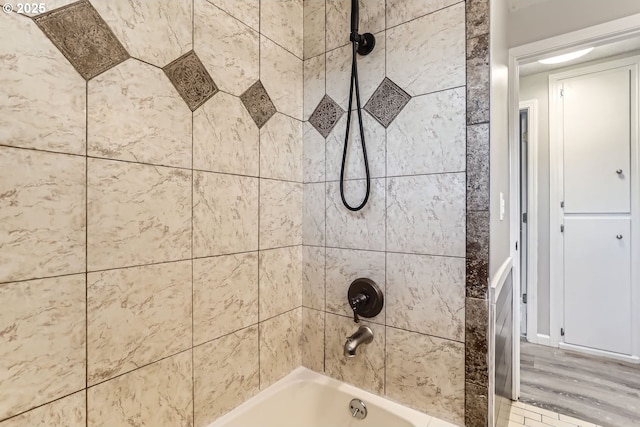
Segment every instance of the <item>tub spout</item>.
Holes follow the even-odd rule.
[[[347,338],[344,347],[344,355],[349,358],[355,357],[357,348],[362,344],[370,344],[373,340],[373,333],[371,329],[367,326],[360,326],[356,332],[352,335]]]

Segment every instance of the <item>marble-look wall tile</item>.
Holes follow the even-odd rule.
[[[490,147],[489,138],[489,124],[480,124],[467,127],[467,154],[466,158],[467,180],[467,210],[489,210],[489,179],[490,175],[489,166]]]
[[[208,0],[208,1],[255,30],[259,32],[260,12],[260,0]]]
[[[302,306],[325,311],[325,256],[326,248],[320,247],[302,246]]]
[[[378,394],[383,394],[385,379],[385,333],[384,326],[370,323],[364,319],[358,324],[354,323],[352,316],[345,317],[327,313],[325,320],[325,334],[326,338],[325,347],[325,374],[337,379]],[[360,325],[369,326],[374,335],[372,343],[360,346],[357,351],[357,355],[353,358],[348,358],[343,355],[345,338],[355,333]]]
[[[488,420],[488,390],[486,386],[481,386],[468,382],[465,385],[465,399],[466,403],[465,412],[465,427],[485,427],[489,425]]]
[[[260,30],[261,34],[269,38],[301,59],[303,56],[303,27],[304,23],[303,4],[303,0],[281,0],[279,1],[265,1],[260,3]]]
[[[331,50],[337,47],[349,44],[350,19],[351,15],[351,0],[326,0],[326,49]],[[359,27],[361,32],[377,33],[385,29],[385,0],[359,0]]]
[[[385,250],[385,187],[383,179],[372,179],[371,184],[369,200],[366,206],[358,212],[351,212],[343,205],[340,194],[338,181],[327,183],[326,215],[327,228],[326,246],[356,249]],[[353,206],[358,206],[363,199],[365,192],[365,180],[344,182],[345,196],[348,203]]]
[[[55,401],[0,423],[0,427],[86,427],[86,391],[79,392]]]
[[[265,249],[302,244],[303,184],[289,182],[260,179],[260,228],[259,235],[260,249]]]
[[[193,113],[193,165],[195,169],[243,175],[257,176],[259,169],[259,132],[258,128],[238,97],[220,92]]]
[[[185,259],[191,256],[191,172],[177,169],[89,158],[88,163],[88,202],[87,225],[88,249],[88,267],[89,271]]]
[[[12,37],[5,37],[0,45],[0,59],[3,65],[0,71],[0,118],[0,139],[4,145],[53,151],[74,154],[85,154],[86,107],[85,82],[69,62],[33,22],[15,13],[4,15],[0,27],[3,34],[12,34]]]
[[[195,52],[191,50],[164,67],[163,70],[191,111],[195,111],[197,109],[209,99],[218,92],[218,88]]]
[[[489,53],[489,35],[487,34],[476,38],[467,40],[467,46],[466,50],[467,54],[466,68],[467,84],[467,123],[470,124],[480,123],[489,121],[490,107],[489,109],[490,93],[490,76]]]
[[[488,387],[488,367],[487,363],[488,347],[488,301],[474,298],[466,298],[466,349],[465,353],[466,365],[466,380],[472,383]]]
[[[403,329],[463,342],[465,337],[465,261],[461,258],[435,257],[431,256],[387,253],[387,284],[386,299],[387,325]]]
[[[387,30],[387,76],[403,89],[413,96],[465,85],[465,18],[464,3],[459,3],[450,7]],[[407,58],[412,58],[408,63]]]
[[[327,94],[339,104],[342,109],[346,111],[348,107],[352,61],[352,46],[350,44],[326,53],[326,78],[328,83],[326,89]],[[361,99],[361,105],[364,106],[385,76],[385,32],[375,33],[376,42],[374,50],[368,55],[358,57],[358,66],[361,71],[358,75]],[[357,106],[354,90],[352,108],[356,110]],[[348,34],[349,27],[345,27],[344,34]]]
[[[193,213],[194,257],[202,257],[258,250],[258,179],[254,178],[202,172],[194,172]]]
[[[289,373],[294,369],[301,365],[302,359],[300,347],[300,343],[302,324],[302,308],[297,308],[263,322],[259,324],[260,332],[260,388],[264,389]]]
[[[277,112],[260,130],[260,177],[300,182],[303,182],[303,137],[302,122]]]
[[[97,157],[186,168],[191,168],[191,153],[192,137],[191,112],[162,70],[134,59],[130,59],[91,80],[88,84],[88,154]]]
[[[0,147],[0,248],[0,282],[84,272],[85,264],[85,159],[80,157],[5,147]]]
[[[316,183],[304,184],[303,191],[303,244],[308,245],[324,246],[325,242],[325,232],[326,228],[325,217],[325,197],[326,189],[325,183]]]
[[[301,344],[302,365],[309,369],[320,373],[324,372],[324,322],[325,312],[302,307],[302,321]]]
[[[410,1],[398,0],[386,0],[386,22],[387,28],[396,26],[406,22],[423,16],[456,3],[461,0],[414,0]]]
[[[192,8],[193,2],[189,0],[180,0],[169,3],[160,2],[93,0],[92,3],[123,45],[132,56],[157,66],[162,67],[191,49],[192,35]]]
[[[428,255],[465,256],[465,173],[405,177],[388,179],[387,198],[387,250],[401,252],[419,253]]]
[[[296,246],[263,251],[259,255],[259,313],[260,321],[266,320],[302,305],[302,246]]]
[[[279,112],[301,120],[303,119],[303,64],[302,60],[284,49],[265,37],[260,37],[260,79],[274,104]]]
[[[465,401],[464,356],[464,344],[456,342],[387,327],[386,332],[387,345],[386,364],[386,375],[387,381],[386,394],[392,399],[431,415],[460,425],[464,424]]]
[[[490,220],[488,211],[468,211],[466,220],[467,224],[466,245],[466,296],[474,298],[485,299],[487,295],[489,284],[489,230]]]
[[[309,122],[303,122],[303,179],[305,183],[312,182],[320,182],[325,180],[325,139],[313,127]]]
[[[466,0],[466,28],[467,38],[472,38],[489,33],[489,6],[490,0]]]
[[[464,87],[413,98],[387,129],[387,174],[391,176],[451,172],[465,171],[465,151],[466,146],[465,135],[465,92]]]
[[[130,425],[132,421],[141,426],[160,426],[193,427],[192,375],[192,354],[189,350],[126,374],[88,389],[87,404],[88,427],[105,426],[117,426]]]
[[[303,24],[303,40],[304,60],[324,53],[325,51],[325,26],[326,21],[325,4],[325,0],[303,0],[304,17]]]
[[[306,60],[303,62],[304,85],[304,110],[303,119],[308,120],[318,104],[321,101],[325,94],[326,76],[325,55],[322,54]],[[324,40],[324,35],[321,39]]]
[[[239,96],[249,88],[259,77],[259,36],[257,32],[215,6],[206,0],[194,0],[194,18],[193,31],[194,49],[218,87],[223,91]]]
[[[363,118],[364,134],[371,177],[378,178],[385,176],[385,157],[386,137],[384,127],[367,112],[363,110],[362,114]],[[340,175],[346,130],[347,113],[339,121],[326,140],[326,180],[339,181]],[[352,112],[349,135],[350,135],[345,168],[345,179],[362,179],[366,177],[357,112]]]
[[[0,313],[0,364],[0,420],[12,416],[84,388],[86,363],[85,356],[86,337],[85,332],[85,275],[69,276],[4,284],[0,285],[0,300],[4,306]]]
[[[367,278],[373,280],[385,295],[385,253],[379,252],[327,248],[326,259],[326,310],[334,314],[353,317],[353,311],[349,305],[347,295],[349,287],[353,281],[359,278]],[[366,322],[385,323],[385,309],[379,314],[373,318],[361,319]]]
[[[192,326],[191,261],[178,262],[91,273],[87,276],[87,326],[88,384],[95,384],[191,347]]]
[[[252,326],[194,348],[194,393],[195,427],[204,427],[256,394],[259,388],[259,369],[258,326]]]
[[[257,252],[197,259],[193,259],[193,336],[194,344],[202,343],[249,326],[258,322],[258,256]]]

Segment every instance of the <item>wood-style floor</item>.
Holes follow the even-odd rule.
[[[640,365],[621,362],[599,357],[532,344],[521,340],[521,401],[528,404],[585,420],[606,427],[640,427]]]

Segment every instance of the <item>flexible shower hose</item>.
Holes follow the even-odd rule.
[[[358,79],[357,62],[357,42],[353,40],[352,45],[353,57],[352,62],[350,88],[347,117],[346,130],[342,160],[340,178],[340,193],[342,201],[345,207],[351,211],[360,211],[366,204],[370,194],[370,174],[366,148],[364,131],[360,96]],[[344,193],[344,177],[348,147],[350,129],[353,98],[354,86],[355,88],[356,102],[360,135],[366,179],[366,193],[360,205],[356,206],[351,206],[346,200]]]

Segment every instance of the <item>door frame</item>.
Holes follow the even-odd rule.
[[[639,289],[636,283],[639,279],[633,260],[637,258],[638,242],[638,235],[633,224],[640,224],[637,204],[637,191],[639,187],[638,166],[638,66],[640,62],[640,55],[620,59],[574,69],[549,75],[549,116],[550,176],[550,194],[549,198],[550,214],[550,342],[552,346],[615,359],[634,362],[639,362],[640,329],[637,320],[640,309]],[[632,270],[631,275],[632,297],[632,315],[634,319],[632,326],[632,356],[628,356],[606,351],[593,349],[564,343],[560,330],[564,323],[564,258],[558,255],[564,253],[564,239],[559,231],[563,217],[559,202],[563,200],[563,169],[562,126],[563,112],[561,104],[560,86],[565,79],[624,67],[632,69],[632,77],[630,83],[630,91],[635,94],[631,102],[631,145],[630,149],[631,185],[631,207],[632,239],[631,248]]]
[[[520,295],[520,279],[515,272],[519,272],[520,264],[516,242],[518,242],[519,226],[521,215],[519,204],[520,193],[519,182],[519,163],[520,159],[519,140],[519,68],[520,64],[532,62],[545,57],[567,53],[583,48],[609,43],[634,37],[640,37],[640,14],[634,14],[623,18],[538,41],[515,47],[509,49],[508,81],[509,115],[508,119],[509,127],[510,187],[510,227],[511,257],[514,263],[513,291],[515,295]],[[514,301],[514,314],[513,335],[514,355],[520,355],[519,327],[520,323],[519,306],[519,301]],[[520,377],[519,360],[514,360],[513,372],[514,390],[514,400],[519,399]],[[633,237],[637,242],[640,237],[640,230],[636,230]],[[632,274],[640,272],[640,266],[635,265]],[[640,206],[631,207],[637,210]]]

